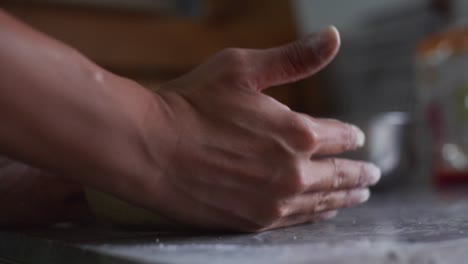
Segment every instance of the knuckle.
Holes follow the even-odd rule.
[[[220,56],[221,56],[223,60],[226,64],[228,69],[232,70],[234,72],[241,73],[242,70],[245,69],[248,64],[248,60],[249,58],[246,50],[238,48],[228,48],[221,52]]]
[[[278,201],[272,203],[267,211],[267,216],[266,221],[268,225],[269,225],[284,217],[288,215],[289,210],[282,202]]]
[[[265,212],[262,216],[260,216],[252,222],[252,223],[248,228],[252,231],[256,231],[256,232],[260,231],[265,230],[272,226],[276,223],[282,218],[280,215],[281,212],[278,210],[274,210],[269,212]]]
[[[332,194],[328,192],[325,192],[317,194],[317,198],[316,205],[314,209],[314,213],[322,212],[327,210],[331,208],[335,208],[336,207],[336,203],[334,199]]]
[[[249,216],[247,221],[243,223],[244,224],[238,228],[242,231],[253,232],[258,232],[270,229],[273,226],[280,221],[289,213],[289,209],[284,202],[280,199],[270,199],[272,200],[263,204],[260,210],[257,207]]]
[[[352,125],[348,124],[336,119],[323,119],[323,120],[339,129],[339,133],[338,134],[337,139],[340,143],[338,148],[339,152],[344,152],[350,150],[355,149],[356,141],[355,130],[354,130]]]
[[[292,127],[293,128],[289,129],[290,133],[290,140],[293,148],[299,151],[304,152],[309,152],[314,150],[316,146],[317,140],[317,136],[315,132],[307,122],[304,117],[300,116],[295,116],[292,121]]]
[[[254,83],[249,76],[248,72],[250,61],[248,52],[246,50],[238,48],[229,48],[220,52],[220,56],[225,66],[222,70],[221,78],[221,82],[248,88],[250,87],[254,87]]]
[[[345,182],[345,175],[344,171],[340,168],[335,168],[338,172],[335,173],[335,179],[332,187],[334,188],[338,188],[343,186]]]
[[[366,183],[367,169],[367,165],[364,163],[360,163],[359,166],[358,175],[354,186],[363,187],[365,186],[367,182]]]
[[[297,162],[292,162],[292,163],[286,171],[287,171],[284,176],[280,187],[289,195],[295,195],[304,192],[306,188],[306,185],[304,181],[304,173],[300,164],[300,162],[296,161]]]
[[[336,158],[330,158],[329,161],[330,165],[332,168],[332,175],[333,179],[331,188],[337,188],[343,185],[346,176],[343,167],[342,161]]]
[[[224,60],[232,64],[239,65],[243,66],[247,57],[247,52],[245,49],[237,48],[226,48],[220,52],[220,56],[222,56]]]
[[[345,143],[343,146],[343,151],[345,151],[353,148],[355,144],[355,133],[351,125],[345,125],[343,131],[342,135],[343,139],[343,143],[344,141]]]
[[[313,208],[313,213],[319,212],[325,209],[326,198],[326,194],[322,192],[321,193],[317,193],[316,196],[315,206]]]

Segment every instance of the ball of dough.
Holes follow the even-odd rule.
[[[164,218],[155,213],[140,207],[135,206],[111,195],[91,189],[86,189],[85,193],[89,206],[99,221],[101,222],[115,224],[113,225],[159,228],[175,227],[176,224],[167,219]]]

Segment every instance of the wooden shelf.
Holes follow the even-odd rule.
[[[206,9],[205,16],[200,17],[164,16],[149,12],[138,12],[134,10],[121,10],[97,8],[89,8],[76,6],[72,7],[57,5],[26,5],[20,1],[0,1],[2,7],[34,27],[74,47],[99,64],[117,73],[133,78],[150,87],[156,86],[161,82],[184,73],[218,51],[228,47],[261,48],[271,47],[289,42],[297,38],[296,26],[290,1],[284,0],[275,1],[263,0],[250,1],[246,0],[204,0]],[[297,105],[298,89],[274,88],[267,92],[282,102],[293,107]]]
[[[295,26],[290,9],[289,1],[273,1],[260,0],[254,1],[219,1],[223,3],[236,2],[235,6],[244,12],[231,16],[225,15],[221,17],[214,15],[203,18],[179,18],[163,17],[147,13],[116,11],[108,11],[100,9],[70,8],[55,6],[41,6],[35,5],[29,6],[7,3],[3,5],[7,10],[39,29],[73,46],[102,65],[119,69],[159,69],[167,71],[184,70],[198,64],[207,57],[221,49],[232,46],[255,48],[267,47],[284,43],[296,38]],[[220,12],[226,11],[222,6],[212,8]]]

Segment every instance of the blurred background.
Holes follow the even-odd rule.
[[[468,71],[466,52],[468,44],[465,28],[468,14],[467,0],[276,0],[99,0],[0,0],[1,6],[33,26],[75,47],[96,62],[114,72],[134,79],[151,89],[157,89],[159,84],[186,72],[219,50],[229,47],[264,48],[286,43],[331,24],[336,25],[342,34],[342,50],[335,62],[322,73],[301,82],[271,89],[266,92],[294,109],[314,116],[339,118],[360,125],[368,134],[368,146],[353,157],[372,160],[383,168],[385,177],[382,186],[395,186],[410,179],[418,184],[436,179],[437,184],[452,182],[468,182],[468,159],[465,154],[467,143],[464,122],[468,123],[468,95],[465,76]],[[447,105],[458,104],[458,110],[447,110]]]

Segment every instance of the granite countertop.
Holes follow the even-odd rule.
[[[335,219],[331,221],[282,229],[256,234],[212,234],[101,228],[97,227],[58,227],[51,229],[6,231],[0,232],[0,262],[13,263],[169,263],[432,263],[462,263],[468,259],[468,187],[465,191],[417,192],[390,193],[377,195],[366,205],[356,208],[345,210]]]

